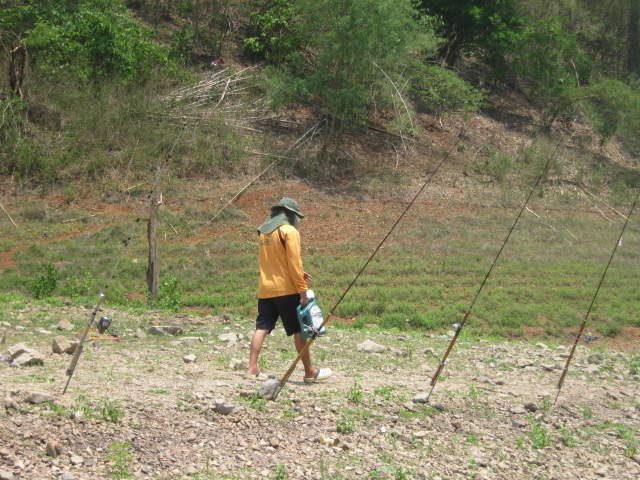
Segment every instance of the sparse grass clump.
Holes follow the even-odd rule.
[[[344,414],[338,421],[336,426],[336,430],[341,433],[348,434],[352,434],[355,430],[355,424],[353,420]]]
[[[348,397],[351,402],[355,404],[359,404],[363,402],[364,395],[361,384],[356,379],[353,384],[348,393]]]
[[[131,477],[131,472],[129,464],[134,457],[131,453],[133,448],[132,444],[116,442],[109,447],[109,454],[106,458],[112,462],[111,469],[111,474],[113,479],[126,479]]]
[[[120,404],[117,400],[111,399],[105,396],[101,398],[100,402],[101,408],[101,415],[103,419],[113,423],[117,423],[121,420],[125,413],[124,409],[120,407]]]

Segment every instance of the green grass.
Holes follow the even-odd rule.
[[[111,472],[112,478],[119,479],[124,479],[132,477],[129,464],[134,457],[132,453],[133,447],[131,444],[125,443],[113,443],[108,450],[109,454],[106,458],[111,461]]]
[[[453,215],[445,221],[417,211],[390,240],[390,246],[381,250],[334,312],[337,316],[355,319],[348,328],[361,328],[373,322],[385,330],[414,331],[442,331],[459,322],[478,291],[514,219],[516,208],[499,206],[479,211],[477,216]],[[621,222],[614,224],[596,216],[582,218],[572,214],[572,208],[559,208],[543,219],[524,214],[488,278],[468,320],[468,330],[497,338],[525,339],[532,330],[539,337],[562,340],[576,331],[591,301],[618,234]],[[107,293],[106,305],[140,309],[147,308],[145,274],[147,253],[144,223],[129,217],[114,218],[112,225],[103,225],[104,219],[89,217],[84,224],[60,222],[87,213],[61,209],[47,213],[37,204],[26,203],[14,216],[29,225],[32,237],[59,238],[45,243],[31,243],[13,255],[18,266],[5,269],[0,279],[0,306],[17,299],[31,300],[36,294],[47,299],[94,302],[99,292]],[[161,285],[159,301],[151,307],[172,311],[208,311],[215,314],[228,313],[243,318],[254,318],[256,305],[256,260],[252,226],[244,224],[241,216],[233,216],[220,220],[220,228],[239,228],[241,233],[188,243],[177,238],[173,229],[195,234],[207,223],[187,208],[169,213],[160,221]],[[640,326],[640,300],[637,295],[637,261],[640,256],[627,242],[618,249],[592,310],[588,329],[602,338],[619,336],[626,326]],[[326,311],[342,294],[382,235],[371,235],[359,242],[347,243],[328,250],[322,243],[310,246],[303,256],[306,269],[314,274],[313,287]],[[7,241],[22,240],[18,231],[6,231]],[[545,205],[534,198],[530,210],[541,212]],[[636,226],[629,225],[627,236],[631,239],[640,235]],[[176,180],[168,188],[168,195],[182,187]],[[72,225],[64,234],[61,225]],[[134,240],[123,245],[123,238]]]
[[[536,449],[543,449],[551,444],[551,435],[549,431],[542,421],[543,420],[535,420],[530,417],[528,417],[531,427],[530,434],[530,438],[531,442]]]

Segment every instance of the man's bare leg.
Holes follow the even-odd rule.
[[[269,330],[263,330],[257,329],[254,333],[251,340],[250,347],[250,352],[249,363],[247,373],[249,375],[255,375],[259,373],[258,362],[259,355],[261,351],[265,338],[269,334]]]
[[[304,366],[305,372],[305,377],[310,377],[312,378],[316,376],[318,372],[318,369],[312,365],[309,349],[307,349],[305,353],[302,355],[301,360]],[[294,341],[298,354],[304,348],[307,343],[307,340],[302,338],[299,333],[294,333]]]

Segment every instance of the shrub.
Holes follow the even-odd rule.
[[[412,78],[412,93],[427,109],[439,115],[456,112],[464,114],[468,114],[476,111],[482,102],[483,96],[482,92],[464,81],[453,72],[440,67],[428,66]]]
[[[42,299],[51,296],[57,287],[59,277],[59,273],[55,266],[51,263],[44,266],[40,273],[30,281],[28,287],[31,292],[36,299]]]
[[[621,333],[622,327],[620,323],[614,321],[610,321],[603,324],[600,328],[601,333],[605,337],[614,337]]]

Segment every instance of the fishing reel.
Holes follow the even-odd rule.
[[[99,333],[104,335],[104,332],[108,330],[112,322],[112,321],[109,317],[105,316],[101,317],[97,324],[97,328]]]

